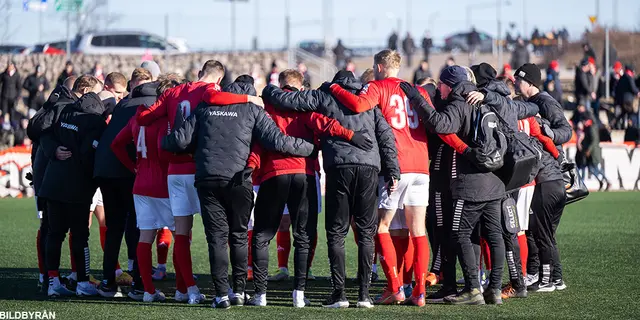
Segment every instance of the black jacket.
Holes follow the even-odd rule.
[[[44,75],[40,76],[34,73],[28,76],[25,80],[23,84],[23,88],[28,91],[29,95],[27,100],[27,104],[30,109],[39,110],[46,100],[45,99],[44,92],[49,90],[49,83]],[[39,92],[38,88],[42,84],[44,90]]]
[[[553,141],[561,152],[562,154],[562,149],[561,145],[569,141],[572,136],[572,129],[564,114],[562,106],[552,97],[547,92],[541,92],[527,99],[528,102],[535,103],[539,108],[539,113],[541,117],[549,121],[549,125],[548,129],[554,134],[548,135]],[[542,128],[545,134],[549,131]]]
[[[63,86],[58,86],[51,94],[41,109],[37,111],[35,115],[29,120],[29,124],[27,128],[27,136],[31,139],[33,144],[32,151],[32,169],[34,189],[38,192],[42,183],[46,169],[50,159],[46,156],[44,151],[40,146],[39,142],[41,137],[46,134],[57,121],[61,113],[65,106],[78,100],[77,96],[72,92]]]
[[[562,105],[562,99],[563,91],[561,86],[561,82],[558,74],[555,70],[551,69],[547,69],[547,78],[543,85],[544,91],[548,93],[557,101]],[[553,91],[550,91],[550,84],[553,83],[554,87]]]
[[[115,108],[110,121],[104,132],[100,138],[98,146],[96,150],[96,159],[94,169],[94,177],[99,178],[135,178],[134,174],[129,170],[117,159],[110,146],[113,141],[118,134],[135,114],[138,106],[143,105],[150,106],[155,102],[157,97],[156,90],[158,86],[158,82],[150,82],[134,88],[131,99],[122,100]],[[131,143],[126,147],[130,157],[135,163],[136,155],[135,145]]]
[[[441,113],[428,106],[425,100],[420,95],[412,97],[410,101],[411,105],[421,116],[428,129],[440,134],[447,134],[454,133],[468,145],[473,146],[473,121],[479,109],[466,103],[465,99],[468,93],[479,90],[471,82],[463,81],[453,87],[446,101],[447,105]],[[503,182],[493,173],[482,172],[473,164],[462,155],[456,153],[451,170],[451,191],[453,199],[477,202],[483,202],[501,199],[505,196],[505,187]]]
[[[65,83],[64,82],[68,77],[76,75],[76,74],[75,70],[70,73],[67,73],[66,70],[63,70],[57,79],[56,84],[56,86],[61,86]]]
[[[415,72],[414,73],[413,80],[413,84],[417,84],[418,80],[425,78],[429,78],[432,77],[432,74],[430,70],[429,69],[425,70],[420,69],[422,68],[417,68]]]
[[[513,51],[511,59],[511,67],[515,70],[526,63],[530,62],[530,58],[528,50],[526,46],[518,45],[517,44]]]
[[[380,173],[382,169],[384,176],[400,178],[400,173],[394,136],[392,131],[378,107],[362,113],[355,113],[338,102],[330,93],[319,90],[311,90],[296,92],[286,92],[274,86],[266,86],[262,94],[263,99],[277,107],[288,110],[308,112],[313,111],[318,112],[328,117],[338,120],[343,127],[355,131],[366,131],[371,140],[377,143],[378,147],[368,151],[356,147],[338,138],[327,137],[322,140],[323,164],[325,171],[334,167],[355,166],[368,166],[376,168]],[[352,78],[343,78],[336,81],[343,88],[354,94],[358,93],[362,87],[360,82]]]
[[[574,81],[575,89],[574,93],[576,98],[580,104],[586,105],[586,102],[591,99],[591,93],[594,91],[591,89],[593,86],[593,78],[591,74],[585,72],[579,67],[577,67],[575,73],[575,77]]]
[[[196,183],[212,180],[220,180],[227,181],[245,169],[250,152],[250,147],[253,139],[266,149],[301,157],[310,156],[314,150],[314,145],[302,139],[285,136],[262,108],[250,103],[221,106],[210,106],[203,102],[196,109],[180,126],[176,125],[176,130],[162,140],[162,148],[171,152],[184,152],[188,150],[195,150],[196,173],[195,177]],[[224,88],[226,92],[256,95],[255,89],[252,84],[235,82]]]
[[[43,136],[40,141],[41,145],[50,162],[47,167],[41,189],[38,192],[38,196],[47,199],[67,203],[90,204],[97,187],[93,177],[93,171],[95,155],[95,148],[102,133],[106,127],[105,119],[102,115],[104,107],[98,95],[94,93],[88,93],[72,104],[66,106],[62,111],[58,120],[53,126],[50,133]],[[59,146],[65,146],[72,154],[71,158],[63,161],[55,159],[55,149]]]
[[[625,73],[621,78],[618,83],[615,90],[615,99],[614,103],[618,106],[623,106],[626,101],[632,101],[638,94],[639,90],[634,81],[633,77]]]
[[[20,73],[16,70],[12,76],[6,71],[0,74],[0,85],[2,85],[2,89],[0,94],[0,98],[4,100],[17,100],[20,96],[22,88],[21,84]]]

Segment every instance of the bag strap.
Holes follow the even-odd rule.
[[[486,104],[485,104],[496,116],[503,125],[506,128],[503,128],[503,130],[510,134],[515,134],[516,132],[510,127],[508,122],[503,118],[495,108],[490,105]]]

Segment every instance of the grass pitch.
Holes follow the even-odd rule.
[[[482,319],[510,318],[517,319],[640,319],[640,192],[624,193],[594,193],[585,200],[567,207],[558,231],[558,238],[567,290],[560,292],[531,294],[527,299],[507,300],[503,306],[462,306],[428,305],[423,308],[400,306],[377,306],[373,309],[326,310],[319,306],[330,290],[329,274],[323,215],[320,219],[319,243],[312,271],[320,279],[309,283],[306,294],[314,306],[299,310],[291,307],[291,283],[269,283],[269,308],[234,307],[229,310],[215,310],[210,307],[210,301],[197,307],[174,303],[171,297],[164,303],[149,305],[128,300],[84,299],[60,299],[52,301],[37,292],[36,230],[38,226],[33,199],[0,199],[0,311],[55,311],[57,319],[238,319],[357,319],[410,319],[425,318]],[[192,248],[194,273],[199,275],[198,285],[210,299],[211,289],[207,251],[200,217],[195,221]],[[101,277],[102,251],[99,246],[98,227],[94,220],[90,238],[92,274]],[[355,244],[351,235],[347,239],[347,275],[355,278],[357,260]],[[170,297],[175,291],[173,279],[156,283],[158,287]],[[65,243],[62,253],[62,270],[69,268],[68,247]],[[350,281],[348,297],[354,305],[357,297],[357,286]],[[276,270],[275,244],[273,240],[270,270]],[[373,284],[372,294],[378,294],[385,283],[380,281]],[[120,261],[126,267],[126,249],[123,244]],[[172,273],[173,267],[169,258],[168,270]],[[252,284],[248,283],[248,292],[252,292]]]

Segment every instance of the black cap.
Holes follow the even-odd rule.
[[[526,63],[516,70],[514,77],[524,80],[537,87],[539,87],[541,83],[541,72],[539,68],[534,64],[530,63]]]
[[[496,78],[497,72],[492,66],[486,63],[482,63],[478,65],[471,66],[471,69],[476,79],[477,85],[479,87],[484,87],[488,83]]]

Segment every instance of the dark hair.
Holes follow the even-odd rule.
[[[225,69],[222,63],[216,60],[209,60],[207,61],[206,61],[201,70],[202,76],[207,75],[215,74],[224,75],[225,71]]]
[[[96,77],[89,75],[82,75],[75,80],[72,91],[76,92],[80,92],[86,89],[92,89],[100,82]]]

